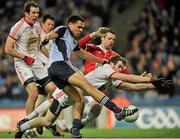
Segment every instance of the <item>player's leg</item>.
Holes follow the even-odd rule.
[[[39,93],[38,97],[36,101],[35,107],[39,106],[45,99],[47,96],[47,94],[45,90],[44,91],[44,87],[38,84],[37,81],[36,81]]]
[[[79,138],[81,137],[80,132],[81,124],[81,120],[84,107],[84,100],[82,94],[79,92],[78,91],[74,86],[69,85],[65,87],[64,87],[63,91],[69,96],[69,98],[73,100],[74,102],[73,117],[73,121],[71,131],[73,139],[74,138]]]
[[[93,98],[89,96],[88,98],[86,97],[85,99],[88,101],[90,101],[85,104],[90,105],[90,109],[87,114],[85,118],[81,120],[82,124],[82,128],[88,123],[92,121],[98,117],[101,111],[102,107],[102,105],[101,105],[97,102],[93,100],[90,99]]]
[[[69,132],[69,129],[67,125],[67,122],[64,115],[64,111],[63,109],[59,116],[57,122],[56,120],[57,129],[58,127],[58,132],[61,132],[59,133],[64,132]]]
[[[53,99],[53,100],[50,107],[49,108],[49,109],[46,114],[45,117],[40,117],[40,116],[28,121],[29,120],[24,120],[24,119],[18,122],[17,126],[17,130],[15,134],[15,138],[21,138],[24,132],[29,129],[36,127],[40,127],[47,126],[51,125],[56,119],[63,108],[59,106],[59,102],[57,100]]]
[[[26,113],[29,114],[34,110],[36,101],[38,96],[38,90],[35,82],[31,82],[26,85],[26,89],[28,93],[28,98],[26,104]]]
[[[35,105],[35,109],[37,107],[45,100],[46,96],[44,95],[39,94],[36,101]]]
[[[19,79],[20,79],[21,83],[25,86],[26,90],[27,90],[28,96],[26,104],[26,114],[30,114],[34,109],[35,107],[35,103],[37,99],[38,94],[38,90],[35,82],[34,75],[31,68],[23,62],[19,61],[15,61],[15,69]]]
[[[68,82],[73,85],[78,87],[82,89],[90,95],[98,102],[106,107],[112,111],[113,111],[117,119],[117,120],[121,120],[125,117],[133,114],[139,109],[130,110],[117,107],[115,103],[114,103],[106,96],[101,92],[95,88],[92,84],[90,84],[80,72],[77,72],[72,75],[72,76],[68,78]]]
[[[58,62],[54,62],[50,68],[48,70],[49,75],[52,81],[56,84],[58,88],[63,89],[63,90],[75,103],[75,105],[73,111],[74,118],[73,122],[73,126],[71,131],[72,135],[72,137],[80,137],[80,131],[79,133],[81,122],[81,118],[84,105],[83,98],[84,97],[81,97],[79,93],[76,89],[76,88],[71,85],[68,81],[68,80],[78,69],[74,67],[71,63],[64,61],[60,61]]]
[[[42,103],[36,108],[34,108],[36,109],[24,118],[30,120],[38,116],[44,116],[46,114],[49,107],[51,105],[52,99],[51,100],[47,100]]]
[[[51,81],[46,84],[44,90],[45,88],[45,90],[48,94],[48,98],[51,98],[53,93],[56,89],[57,88],[55,84]]]

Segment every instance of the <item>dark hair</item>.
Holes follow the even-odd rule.
[[[80,21],[84,22],[84,20],[81,16],[77,15],[71,15],[68,19],[67,23],[69,24],[70,22],[75,23],[78,21]]]
[[[127,59],[125,57],[119,56],[116,56],[112,57],[109,61],[109,63],[112,62],[115,64],[119,61],[123,61],[122,62],[125,66],[127,63]]]
[[[49,19],[53,20],[54,21],[55,21],[54,17],[48,14],[44,15],[42,18],[42,22],[44,23]]]
[[[37,7],[35,8],[39,7],[37,3],[33,1],[28,1],[30,2],[26,2],[24,6],[24,12],[30,13],[28,12],[30,12],[30,8],[33,7]]]
[[[112,28],[108,28],[106,33],[110,32],[111,33],[116,35],[116,33],[114,29]]]

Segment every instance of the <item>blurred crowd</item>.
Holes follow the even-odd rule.
[[[160,97],[170,98],[174,95],[180,95],[180,37],[180,10],[177,8],[179,3],[178,1],[162,0],[151,0],[146,2],[144,8],[141,10],[139,18],[133,25],[131,30],[129,33],[128,40],[129,46],[125,56],[129,61],[130,65],[129,69],[131,69],[131,73],[140,74],[144,71],[150,72],[156,77],[169,79],[174,81],[174,87],[168,90],[163,90],[159,93]]]
[[[175,84],[173,88],[164,92],[159,92],[159,95],[162,96],[172,97],[180,92],[180,46],[179,48],[180,40],[180,23],[179,16],[180,14],[177,8],[176,1],[170,0],[150,0],[146,2],[144,7],[141,12],[138,20],[132,25],[132,29],[129,31],[128,40],[127,38],[128,44],[127,51],[124,55],[129,61],[128,68],[130,72],[136,74],[140,74],[144,71],[150,72],[157,77],[162,77],[173,80]],[[66,18],[73,13],[79,14],[85,18],[87,26],[85,34],[89,32],[94,31],[97,27],[102,26],[108,26],[111,20],[111,13],[112,9],[116,4],[117,10],[120,14],[135,1],[133,0],[70,0],[72,1],[64,0],[40,0],[37,1],[41,8],[41,14],[50,14],[54,16],[56,20],[56,25],[60,25],[65,24]],[[24,0],[0,0],[0,16],[1,20],[0,25],[0,99],[8,98],[17,100],[21,99],[25,100],[27,93],[25,93],[25,90],[20,83],[14,71],[13,58],[3,54],[3,47],[5,43],[6,38],[9,32],[10,27],[23,16],[23,10]],[[74,63],[79,64],[78,68],[82,68],[83,61],[79,61],[76,57],[73,57]]]

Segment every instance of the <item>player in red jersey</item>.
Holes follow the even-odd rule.
[[[91,44],[87,44],[88,41],[95,38],[94,36],[98,36],[93,34],[94,32],[89,35],[88,35],[84,37],[78,41],[79,45],[81,48],[86,50],[87,51],[100,58],[109,60],[112,57],[119,55],[119,54],[113,51],[112,48],[114,44],[116,38],[116,34],[114,30],[110,28],[109,28],[106,33],[106,36],[101,37],[101,44],[99,45]],[[92,71],[96,69],[96,67],[97,63],[92,61],[86,60],[84,67],[84,73],[85,75]],[[122,69],[122,72],[127,74],[128,72],[127,68],[123,68],[125,69]]]

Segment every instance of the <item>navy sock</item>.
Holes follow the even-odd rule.
[[[81,121],[80,119],[74,119],[72,124],[73,124],[72,128],[71,129],[71,133],[76,136],[79,136],[80,135]]]
[[[100,100],[100,104],[104,105],[106,107],[115,113],[120,113],[122,110],[122,108],[117,107],[115,103],[114,103],[106,96],[105,96]]]
[[[73,123],[73,128],[75,128],[80,129],[81,125],[81,120],[79,119],[74,119],[72,125]]]

